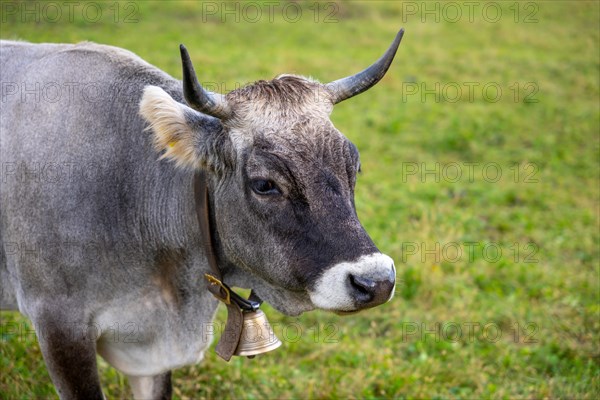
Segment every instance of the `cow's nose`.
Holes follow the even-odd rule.
[[[393,260],[387,255],[378,252],[362,256],[355,260],[348,262],[341,262],[332,266],[324,271],[314,284],[313,288],[309,289],[310,298],[315,307],[342,313],[353,312],[377,306],[386,302],[393,296],[395,281],[395,268]]]
[[[352,294],[357,305],[361,308],[373,307],[385,303],[390,297],[395,285],[395,275],[391,273],[389,279],[377,280],[371,279],[363,276],[350,274],[349,279]]]

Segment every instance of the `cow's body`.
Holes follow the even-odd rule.
[[[144,86],[151,84],[164,88],[181,101],[181,84],[127,51],[89,43],[74,45],[33,45],[15,42],[2,44],[1,82],[15,82],[19,87],[31,90],[24,99],[21,94],[8,96],[2,105],[1,140],[2,177],[0,230],[3,248],[2,272],[3,308],[16,307],[38,326],[43,325],[44,314],[64,315],[64,324],[73,324],[72,333],[79,336],[88,325],[92,335],[99,334],[98,351],[112,364],[127,374],[152,376],[182,365],[198,362],[210,341],[208,326],[218,303],[204,288],[203,273],[207,266],[202,253],[194,210],[191,175],[167,162],[159,162],[144,130],[145,124],[138,114],[139,102]],[[70,82],[79,85],[70,93],[62,92],[60,101],[51,104],[43,88],[55,84],[64,89]],[[109,88],[110,95],[93,99],[95,87]],[[31,89],[39,86],[36,99]],[[41,340],[46,333],[40,328]]]
[[[2,42],[0,53],[0,79],[2,86],[0,155],[3,170],[0,191],[0,275],[2,279],[1,308],[19,310],[33,321],[52,378],[63,398],[101,395],[94,357],[96,351],[117,368],[130,376],[136,396],[169,396],[170,369],[200,361],[210,341],[217,301],[207,290],[203,275],[210,270],[201,245],[193,192],[193,170],[159,160],[145,122],[139,113],[145,86],[152,85],[142,104],[142,112],[158,133],[166,130],[154,116],[165,110],[184,115],[196,135],[216,137],[230,128],[231,148],[238,151],[234,169],[240,172],[239,160],[253,160],[243,137],[235,136],[236,129],[216,118],[185,108],[181,83],[126,50],[89,43],[73,45],[36,45],[20,42]],[[293,248],[298,254],[270,251],[276,259],[231,256],[242,254],[242,245],[223,237],[238,229],[244,235],[256,235],[258,244],[264,239],[242,219],[226,222],[228,201],[217,201],[213,208],[221,267],[230,284],[258,289],[259,295],[287,314],[298,314],[316,307],[348,311],[382,303],[389,292],[376,301],[362,300],[364,306],[335,306],[348,303],[346,293],[331,293],[331,287],[319,293],[326,273],[307,266],[333,264],[338,267],[326,279],[337,279],[341,271],[358,271],[358,266],[347,262],[360,258],[373,272],[368,279],[388,279],[389,266],[380,266],[390,258],[383,259],[363,231],[348,200],[333,211],[356,243],[334,244],[330,256],[326,247],[335,241],[337,223],[321,226],[314,222],[315,231],[297,243],[290,237],[276,249]],[[324,204],[351,194],[347,182],[338,183],[329,172],[325,176],[329,190],[303,194],[305,199],[315,195]],[[217,173],[221,168],[204,159],[201,164],[213,171],[209,184],[210,191],[228,200],[227,172]],[[282,264],[287,257],[302,263],[308,274],[303,277],[260,268],[275,263]],[[304,205],[293,205],[291,190],[288,197],[296,219],[309,218],[297,210],[310,210]],[[309,232],[311,227],[298,228],[285,227],[288,236]],[[345,151],[349,148],[344,138],[333,135]],[[316,250],[297,248],[314,240]],[[332,212],[328,207],[319,218],[323,219]],[[342,172],[353,163],[340,163]],[[186,159],[171,157],[185,165]]]

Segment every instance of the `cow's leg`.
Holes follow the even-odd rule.
[[[87,329],[84,323],[75,322],[61,313],[47,313],[42,316],[33,320],[41,350],[51,378],[61,399],[95,399],[104,400],[97,369],[96,356],[95,334]]]
[[[131,388],[135,399],[138,400],[167,400],[171,399],[172,394],[171,375],[171,371],[155,376],[128,376]]]

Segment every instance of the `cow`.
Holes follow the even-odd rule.
[[[222,94],[200,86],[187,50],[180,46],[184,80],[177,80],[125,49],[85,42],[76,44],[34,44],[17,41],[0,42],[0,78],[3,88],[0,120],[2,173],[0,192],[0,304],[3,309],[18,310],[32,321],[52,381],[61,399],[103,399],[95,354],[126,375],[136,398],[171,398],[171,369],[200,362],[212,340],[211,331],[202,329],[212,323],[218,303],[204,275],[213,273],[208,260],[215,259],[224,284],[247,289],[282,313],[294,316],[317,308],[345,315],[383,304],[394,295],[395,267],[392,258],[380,252],[359,222],[354,203],[355,184],[360,165],[358,149],[329,121],[333,106],[372,87],[384,76],[394,57],[404,32],[400,30],[384,56],[362,72],[325,84],[301,76],[285,74],[268,81],[261,80]],[[205,246],[207,233],[200,229],[196,188],[199,171],[203,174],[210,246]]]

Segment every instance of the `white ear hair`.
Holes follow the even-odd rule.
[[[149,129],[153,131],[153,145],[158,152],[164,152],[160,159],[167,158],[175,161],[178,166],[196,168],[200,166],[201,162],[196,151],[196,142],[194,132],[185,117],[186,112],[196,113],[192,109],[176,101],[160,87],[154,86],[146,86],[140,104],[140,115],[150,123]]]

